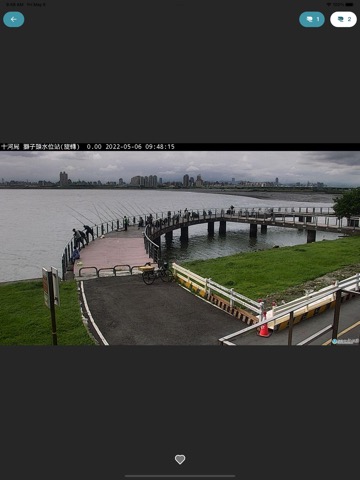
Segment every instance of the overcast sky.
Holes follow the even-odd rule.
[[[72,181],[82,180],[91,181],[118,181],[121,177],[127,184],[133,176],[139,175],[143,176],[156,175],[164,181],[181,181],[185,173],[195,177],[200,174],[203,180],[231,181],[233,177],[237,181],[243,180],[256,181],[274,181],[277,176],[280,183],[311,182],[322,182],[328,185],[339,185],[360,186],[360,152],[346,151],[315,152],[237,151],[233,152],[215,151],[194,152],[190,151],[182,152],[105,152],[26,152],[0,152],[0,181],[19,180],[27,180],[31,181],[46,180],[55,182],[59,181],[59,171],[66,171]]]

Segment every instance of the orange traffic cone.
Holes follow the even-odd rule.
[[[268,325],[267,323],[262,325],[261,326],[258,333],[259,336],[267,338],[268,337],[272,334],[270,332],[269,334]],[[264,320],[266,320],[266,311],[264,311],[263,314]]]

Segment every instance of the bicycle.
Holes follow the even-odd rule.
[[[163,264],[156,269],[152,266],[148,265],[141,268],[142,272],[142,278],[145,284],[150,285],[156,280],[154,279],[160,278],[164,282],[169,282],[173,281],[174,275],[168,267],[166,263]]]

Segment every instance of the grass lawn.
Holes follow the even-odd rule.
[[[232,288],[237,292],[255,300],[268,297],[285,297],[290,289],[296,292],[296,298],[304,295],[302,289],[305,283],[336,271],[342,270],[346,267],[353,267],[345,273],[339,272],[338,279],[347,276],[351,276],[360,271],[360,237],[355,236],[329,241],[314,242],[302,245],[247,253],[242,253],[210,260],[191,261],[182,263],[183,267],[203,277],[208,278],[228,288]]]
[[[34,280],[9,283],[0,285],[0,345],[53,345],[51,316],[50,310],[45,304],[42,280]],[[57,339],[57,345],[96,345],[83,322],[78,297],[76,281],[60,282],[60,306],[55,306],[55,312]]]

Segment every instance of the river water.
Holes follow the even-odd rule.
[[[235,208],[284,207],[311,206],[331,207],[333,203],[331,195],[309,195],[283,194],[275,197],[257,198],[245,195],[215,194],[174,190],[97,190],[85,189],[57,190],[35,189],[0,189],[0,282],[42,277],[42,267],[56,267],[61,275],[61,258],[65,247],[72,237],[72,228],[82,229],[84,224],[94,226],[110,220],[115,220],[125,215],[131,218],[163,212],[196,209],[201,210],[228,209],[232,204]],[[214,237],[208,237],[206,224],[189,227],[189,241],[185,243],[180,242],[180,230],[175,230],[172,245],[166,248],[164,239],[162,245],[163,255],[170,261],[181,262],[194,259],[208,259],[242,252],[306,243],[306,231],[276,227],[269,227],[266,234],[258,234],[257,239],[249,238],[249,225],[227,222],[227,236],[218,236],[216,225]],[[318,231],[316,241],[336,239],[338,234]]]

